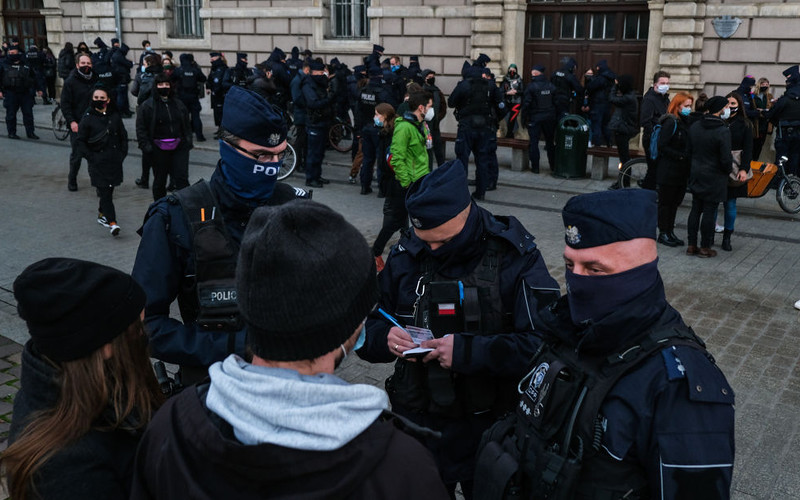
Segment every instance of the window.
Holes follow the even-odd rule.
[[[529,19],[529,24],[528,37],[531,39],[553,39],[552,29],[553,19],[552,14],[532,14]]]
[[[367,10],[370,5],[370,0],[331,0],[331,26],[332,36],[336,38],[351,39],[360,39],[369,38],[369,19],[367,16]]]
[[[562,14],[561,19],[561,39],[581,39],[585,38],[585,14]]]
[[[597,40],[602,39],[608,39],[613,40],[615,37],[615,26],[616,14],[592,14],[590,21],[590,33],[589,38]]]
[[[174,31],[173,36],[176,38],[203,38],[203,22],[200,16],[200,9],[202,5],[202,0],[174,0]]]
[[[642,13],[625,14],[624,33],[624,40],[645,40],[648,38],[649,22],[649,15]]]

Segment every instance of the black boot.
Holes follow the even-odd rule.
[[[672,230],[669,234],[670,238],[678,245],[676,246],[682,246],[685,244],[683,240],[679,239]]]
[[[723,232],[723,238],[721,246],[721,249],[725,251],[732,251],[731,242],[731,236],[733,232],[733,230],[729,230],[725,229]]]

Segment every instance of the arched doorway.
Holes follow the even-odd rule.
[[[2,41],[9,41],[14,38],[18,38],[23,50],[27,50],[30,45],[35,44],[40,48],[47,45],[47,38],[45,18],[39,10],[44,8],[42,0],[3,0],[3,8],[2,12],[5,31]]]
[[[574,57],[578,64],[575,73],[580,79],[586,69],[594,66],[598,60],[608,59],[609,67],[617,74],[629,74],[633,76],[636,90],[643,89],[647,78],[644,74],[649,23],[649,12],[646,0],[637,1],[547,0],[528,0],[524,57],[525,76],[529,79],[530,69],[533,64],[545,64],[548,76],[560,66],[559,61],[564,56]]]

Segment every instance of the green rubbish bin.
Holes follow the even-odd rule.
[[[555,167],[552,172],[554,176],[565,178],[584,178],[586,174],[587,150],[589,139],[589,125],[587,120],[578,115],[566,115],[559,121],[556,132],[556,155]]]

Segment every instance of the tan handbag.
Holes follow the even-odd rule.
[[[738,178],[738,174],[741,169],[741,160],[742,150],[732,150],[731,152],[733,160],[732,165],[732,173],[729,174],[728,185],[730,187],[737,187],[741,186],[749,181],[753,176],[752,169],[747,170],[747,175],[744,181],[740,181]]]

